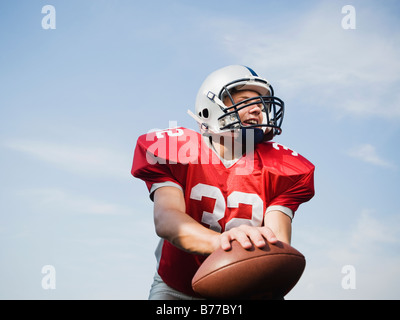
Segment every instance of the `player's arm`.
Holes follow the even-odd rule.
[[[157,235],[167,240],[174,245],[183,250],[191,253],[202,254],[209,254],[219,247],[228,250],[231,248],[231,241],[236,240],[246,249],[250,249],[253,243],[259,247],[265,246],[265,238],[271,243],[276,243],[277,239],[290,244],[291,224],[291,219],[280,211],[270,211],[265,217],[265,226],[261,227],[255,227],[244,225],[231,229],[221,234],[205,227],[199,223],[187,214],[184,196],[181,190],[175,187],[166,186],[158,189],[154,192],[154,220]]]
[[[274,210],[267,212],[264,218],[264,225],[270,229],[275,235],[277,239],[288,244],[292,243],[291,242],[292,222],[290,217],[284,213],[278,210]]]
[[[167,240],[174,245],[183,250],[191,253],[202,254],[211,254],[219,245],[219,238],[220,234],[203,226],[187,214],[184,196],[182,191],[175,187],[165,186],[158,189],[154,192],[154,219],[156,232],[158,236]]]

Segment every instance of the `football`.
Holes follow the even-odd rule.
[[[300,278],[304,270],[306,262],[304,255],[288,244],[279,241],[275,244],[268,243],[264,248],[258,248],[254,246],[250,249],[245,249],[236,241],[232,241],[232,248],[228,251],[224,251],[221,247],[207,257],[194,276],[192,280],[192,287],[195,292],[208,299],[282,299],[296,284]]]

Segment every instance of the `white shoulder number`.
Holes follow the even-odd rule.
[[[159,131],[156,131],[156,134],[157,138],[163,138],[166,136],[163,134],[166,134],[171,137],[180,136],[181,136],[185,133],[184,132],[182,129],[178,128],[170,128],[168,129],[163,130]]]
[[[272,146],[273,146],[273,148],[279,151],[281,146],[284,150],[288,150],[292,151],[292,155],[294,156],[298,156],[298,153],[297,152],[292,150],[285,146],[277,143],[275,141]]]

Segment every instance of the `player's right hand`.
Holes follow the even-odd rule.
[[[261,227],[257,227],[246,225],[241,225],[241,226],[233,228],[219,235],[219,243],[222,249],[226,251],[231,249],[231,241],[236,240],[241,244],[243,248],[248,249],[252,248],[253,244],[257,247],[261,248],[265,246],[267,241],[273,244],[279,241],[271,229],[265,226]]]

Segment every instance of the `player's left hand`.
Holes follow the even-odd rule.
[[[224,232],[220,235],[220,245],[222,249],[226,251],[231,249],[231,241],[236,240],[241,244],[244,249],[250,249],[254,245],[260,248],[264,247],[266,244],[266,240],[270,243],[275,244],[278,240],[277,238],[271,229],[266,226],[261,227],[257,227],[246,225],[242,225],[234,228]]]

